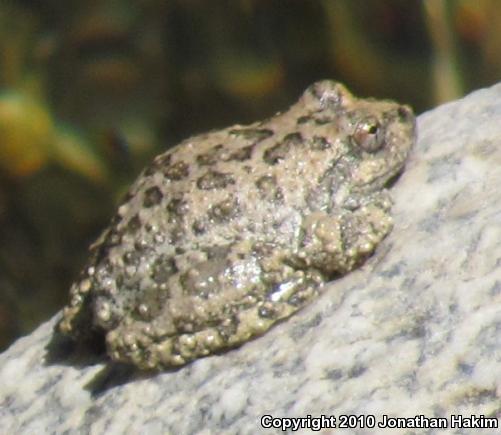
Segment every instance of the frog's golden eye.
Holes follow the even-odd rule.
[[[384,138],[383,129],[377,119],[370,117],[372,118],[366,118],[358,122],[354,130],[353,139],[362,149],[368,152],[376,152],[382,147]]]

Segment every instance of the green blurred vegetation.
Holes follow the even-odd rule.
[[[176,0],[28,1],[0,2],[0,350],[57,311],[66,301],[69,284],[86,257],[86,248],[107,222],[119,198],[144,164],[154,155],[190,135],[210,129],[262,119],[293,102],[307,85],[318,79],[331,78],[344,82],[355,94],[394,99],[411,104],[419,112],[498,81],[501,73],[501,9],[495,0],[464,1],[430,0],[319,0],[315,1],[261,0]]]

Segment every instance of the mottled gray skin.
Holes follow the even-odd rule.
[[[79,339],[95,331],[105,333],[108,353],[112,359],[130,363],[144,369],[159,369],[184,364],[193,359],[235,346],[263,333],[278,321],[294,313],[318,295],[326,281],[349,271],[363,262],[392,228],[390,213],[391,200],[384,185],[402,170],[414,140],[415,122],[411,109],[393,102],[354,98],[342,84],[325,80],[309,87],[298,102],[286,112],[248,126],[236,126],[190,138],[154,159],[132,186],[108,228],[91,248],[91,257],[80,278],[71,288],[71,299],[58,330]]]

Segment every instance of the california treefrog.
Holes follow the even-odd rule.
[[[317,296],[325,283],[361,264],[393,227],[390,214],[391,200],[386,186],[401,172],[414,140],[415,118],[410,108],[393,102],[354,98],[343,85],[332,81],[322,81],[311,85],[290,109],[267,120],[246,126],[238,125],[190,138],[156,157],[133,184],[109,226],[92,246],[89,262],[70,290],[71,299],[58,326],[60,331],[77,339],[93,334],[105,336],[108,355],[114,360],[130,363],[144,369],[159,369],[184,364],[196,358],[239,345],[265,332],[278,321],[291,315]]]

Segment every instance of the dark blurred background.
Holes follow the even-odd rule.
[[[88,246],[106,225],[119,199],[144,164],[156,154],[188,136],[207,130],[263,119],[296,100],[307,85],[318,79],[331,78],[344,82],[356,95],[395,99],[413,105],[417,114],[479,88],[496,83],[501,76],[501,9],[497,0],[458,1],[450,0],[302,0],[125,0],[11,1],[0,1],[0,351],[58,311],[66,302],[69,285],[86,258]]]

